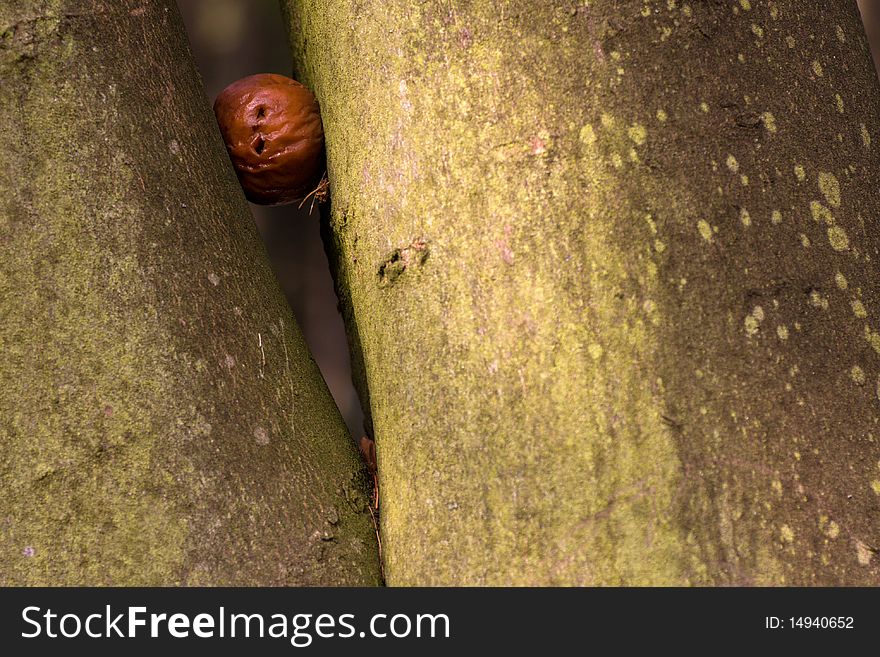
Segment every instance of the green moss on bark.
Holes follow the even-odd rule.
[[[880,581],[876,537],[880,505],[877,380],[880,376],[876,258],[880,252],[877,139],[880,96],[854,3],[772,2],[563,1],[441,2],[286,0],[292,43],[303,77],[323,106],[333,204],[330,226],[339,287],[378,444],[386,573],[390,584],[875,584]],[[396,267],[393,286],[381,276],[388,254],[417,241],[430,245],[430,256],[417,266]]]
[[[0,144],[5,155],[0,171],[0,243],[0,352],[0,581],[4,584],[216,585],[375,584],[379,579],[376,541],[366,505],[367,476],[273,276],[207,105],[174,3],[35,2],[0,8]]]

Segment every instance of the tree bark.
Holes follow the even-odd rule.
[[[205,98],[174,2],[46,2],[32,0],[0,6],[0,240],[3,256],[0,266],[0,580],[3,585],[299,585],[367,585],[380,581],[376,541],[368,510],[365,471],[274,278]]]
[[[880,96],[855,2],[609,1],[287,0],[284,4],[300,75],[322,102],[332,194],[332,243],[339,289],[378,445],[386,576],[392,584],[878,584],[880,513],[880,271],[880,161]]]

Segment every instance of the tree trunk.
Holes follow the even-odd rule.
[[[26,1],[0,7],[0,245],[0,447],[0,584],[172,585],[373,584],[379,581],[376,541],[367,507],[365,472],[276,282],[208,108],[174,2],[60,2]]]
[[[880,400],[880,202],[880,97],[855,2],[591,1],[286,0],[291,39],[304,82],[313,87],[322,105],[332,188],[332,232],[339,289],[377,440],[386,574],[390,584],[873,584],[880,582]]]

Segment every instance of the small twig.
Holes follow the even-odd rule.
[[[309,213],[310,216],[316,201],[320,203],[326,202],[329,195],[329,181],[325,170],[320,181],[314,190],[310,192],[303,198],[298,207],[300,210],[311,197],[311,203]]]

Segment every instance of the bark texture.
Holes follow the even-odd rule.
[[[202,89],[174,2],[25,1],[0,6],[0,250],[0,584],[174,585],[373,584],[379,581],[376,540],[366,505],[366,474],[273,276]]]
[[[616,0],[495,1],[287,0],[285,4],[300,75],[321,101],[328,149],[336,275],[378,447],[386,573],[389,584],[880,584],[880,229],[879,92],[855,2]]]

